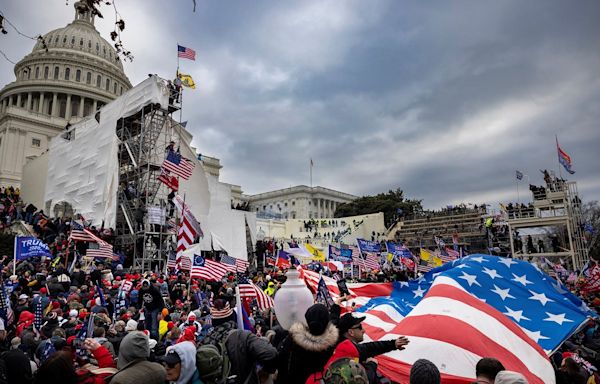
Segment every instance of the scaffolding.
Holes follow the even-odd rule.
[[[133,252],[133,268],[140,271],[163,270],[169,252],[175,249],[173,233],[169,232],[166,219],[169,208],[168,199],[169,189],[157,179],[161,173],[161,166],[165,157],[165,151],[173,135],[178,130],[174,127],[179,124],[171,118],[171,114],[181,108],[170,99],[171,105],[165,107],[158,104],[149,104],[133,115],[120,119],[117,124],[116,133],[120,140],[118,158],[119,169],[118,208],[116,228],[116,245],[127,253]]]
[[[583,218],[581,208],[581,201],[579,197],[576,182],[567,182],[560,180],[554,180],[545,188],[540,188],[532,192],[533,202],[524,207],[520,205],[508,211],[508,219],[511,253],[516,257],[522,258],[529,257],[566,257],[570,260],[571,268],[580,270],[588,260],[588,253],[583,232]],[[563,225],[566,229],[565,246],[559,248],[557,252],[547,252],[527,253],[522,249],[515,249],[515,231],[524,228],[536,228]]]

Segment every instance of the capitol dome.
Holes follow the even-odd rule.
[[[63,130],[68,124],[72,124],[93,113],[132,87],[115,49],[110,42],[102,38],[94,25],[94,16],[90,7],[84,1],[79,1],[74,4],[75,12],[74,20],[66,26],[49,32],[35,44],[32,51],[16,64],[14,68],[16,79],[4,87],[0,92],[0,185],[12,182],[14,186],[19,184],[22,167],[30,157],[40,156],[48,147],[49,141]],[[10,162],[15,164],[10,166],[2,167]],[[13,149],[19,153],[12,153]]]
[[[54,30],[44,35],[43,40],[37,42],[31,52],[14,66],[16,81],[7,85],[0,93],[0,99],[3,105],[19,107],[53,117],[61,118],[72,122],[72,118],[80,118],[86,116],[117,97],[130,88],[131,84],[123,70],[123,66],[113,46],[101,36],[94,26],[94,18],[89,7],[83,2],[76,2],[75,7],[75,20],[65,27]]]

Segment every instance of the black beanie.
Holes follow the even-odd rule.
[[[305,317],[310,333],[317,336],[323,334],[325,331],[329,322],[329,312],[326,306],[322,304],[314,304],[305,312]]]
[[[431,361],[424,359],[418,359],[412,366],[410,373],[410,384],[440,384],[441,380],[440,373],[438,369]]]

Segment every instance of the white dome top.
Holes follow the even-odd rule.
[[[102,60],[114,66],[124,75],[122,63],[113,46],[101,36],[94,26],[94,18],[88,6],[82,2],[77,2],[75,5],[75,21],[62,28],[56,29],[44,35],[44,41],[48,49],[72,50],[93,55],[97,58]],[[38,41],[34,47],[32,53],[45,50],[42,42]]]

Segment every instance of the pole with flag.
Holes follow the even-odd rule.
[[[312,180],[312,171],[314,164],[312,158],[310,158],[310,183],[311,189],[313,185]]]
[[[523,177],[523,173],[518,170],[516,170],[516,177],[517,195],[517,200],[520,206],[520,200],[519,187],[519,183],[522,179]]]
[[[18,236],[15,236],[14,239],[14,250],[13,269],[13,275],[16,275],[16,264],[17,260],[18,244]]]

